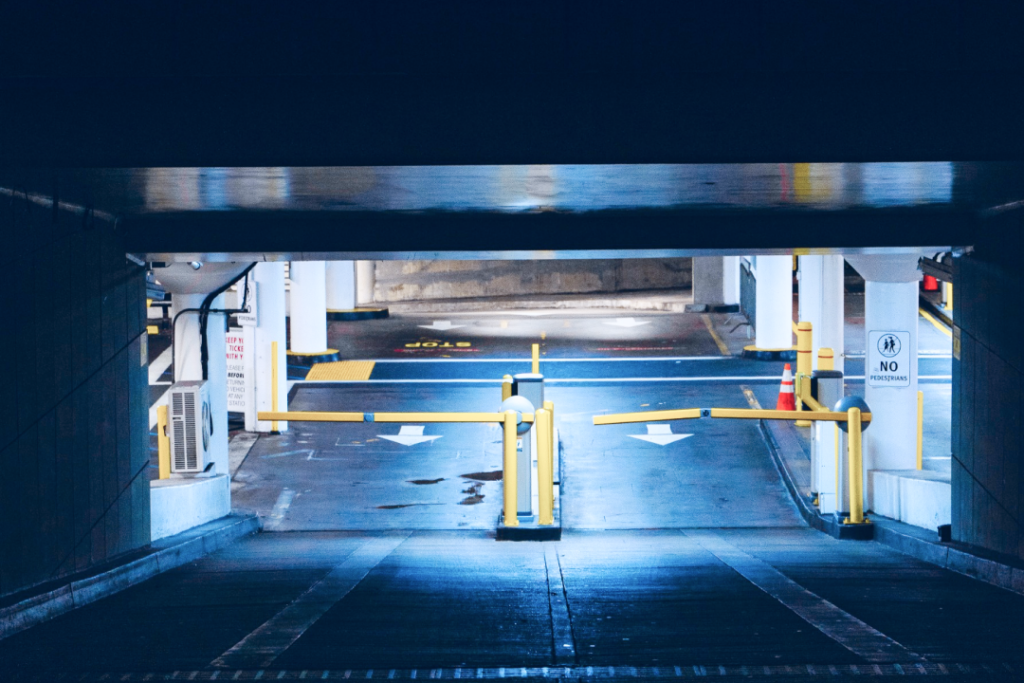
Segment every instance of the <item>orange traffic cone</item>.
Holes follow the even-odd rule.
[[[776,410],[796,411],[795,401],[794,384],[791,368],[791,365],[787,363],[784,368]]]

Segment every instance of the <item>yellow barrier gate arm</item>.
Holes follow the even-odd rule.
[[[708,417],[713,418],[740,419],[802,420],[844,422],[848,421],[848,413],[829,411],[815,402],[821,408],[811,411],[796,411],[718,408],[704,409],[699,408],[617,414],[594,416],[593,423],[599,425],[662,421]],[[863,422],[870,422],[871,413],[864,413],[860,416]]]
[[[390,423],[409,422],[442,423],[492,423],[499,424],[505,421],[504,413],[460,412],[381,412],[375,413],[345,412],[286,411],[282,412],[266,411],[257,413],[257,419],[268,421],[313,422],[347,422],[351,423],[372,422]],[[521,422],[533,423],[535,419],[534,413],[522,413]]]

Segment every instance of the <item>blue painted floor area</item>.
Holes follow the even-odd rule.
[[[683,358],[663,359],[609,359],[541,361],[541,373],[551,380],[581,379],[666,378],[685,378],[722,379],[727,381],[758,380],[780,380],[784,362],[750,360],[734,357]],[[531,361],[527,358],[520,360],[426,360],[414,362],[377,361],[370,380],[448,380],[452,379],[500,381],[504,375],[531,372]],[[952,360],[948,357],[921,357],[919,361],[919,374],[927,381],[949,381]],[[862,358],[851,358],[846,360],[846,372],[852,382],[862,381],[864,363]]]

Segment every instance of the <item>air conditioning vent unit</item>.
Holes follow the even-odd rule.
[[[210,442],[213,431],[212,414],[207,381],[184,381],[173,384],[169,393],[169,428],[171,459],[171,472],[182,474],[203,472],[208,465]]]

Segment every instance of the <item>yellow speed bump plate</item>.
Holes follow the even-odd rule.
[[[306,381],[336,381],[340,380],[355,381],[369,380],[375,365],[375,361],[341,361],[315,364],[306,377]]]

